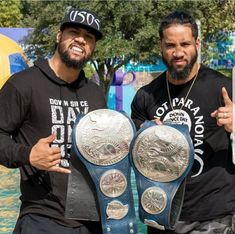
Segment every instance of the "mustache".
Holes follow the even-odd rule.
[[[180,61],[189,62],[185,59],[178,58],[174,58],[170,60],[171,63],[174,62]]]

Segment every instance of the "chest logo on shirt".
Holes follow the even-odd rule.
[[[175,123],[180,124],[184,124],[188,126],[189,127],[189,131],[191,131],[191,127],[192,125],[190,117],[186,111],[178,109],[176,109],[176,110],[168,112],[165,116],[163,120],[164,123],[165,121],[169,120]]]
[[[52,121],[51,133],[52,133],[56,134],[56,138],[51,145],[53,148],[53,146],[60,147],[62,160],[61,161],[61,166],[65,167],[69,167],[70,151],[72,140],[71,133],[72,135],[72,128],[78,114],[80,113],[87,114],[89,109],[89,105],[88,105],[87,101],[70,101],[55,99],[50,98],[49,101],[51,109],[51,123]]]
[[[168,121],[173,122],[179,124],[184,124],[188,126],[190,134],[191,134],[194,147],[195,157],[195,163],[197,168],[196,172],[194,167],[194,172],[195,174],[191,177],[195,177],[201,174],[202,170],[203,170],[204,164],[202,157],[204,152],[203,146],[204,132],[204,117],[200,113],[200,107],[194,105],[193,100],[189,99],[184,103],[184,98],[173,98],[172,102],[174,110],[172,110],[168,102],[163,103],[162,105],[157,107],[154,118],[160,118],[163,122]],[[183,106],[184,109],[179,109]]]

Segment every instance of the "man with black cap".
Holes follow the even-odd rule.
[[[21,203],[20,213],[13,233],[31,234],[36,233],[58,234],[75,233],[83,234],[94,233],[102,233],[100,222],[84,222],[74,219],[66,219],[64,215],[68,180],[70,157],[72,127],[78,113],[87,113],[93,110],[106,107],[105,96],[96,84],[86,78],[82,69],[86,62],[90,59],[95,48],[96,42],[102,38],[100,19],[92,12],[85,10],[78,10],[72,9],[65,17],[56,36],[57,46],[54,54],[50,60],[42,59],[36,61],[33,67],[13,75],[6,83],[0,92],[0,164],[10,168],[19,168],[21,176]]]

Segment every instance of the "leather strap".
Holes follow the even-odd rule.
[[[69,219],[74,219],[90,221],[100,221],[99,206],[96,194],[95,186],[93,182],[89,173],[84,165],[75,154],[76,153],[72,152],[71,157],[70,165],[71,173],[69,176],[68,183],[67,196],[65,213],[65,217]]]
[[[185,185],[185,179],[191,169],[194,159],[194,150],[187,126],[185,125],[167,124],[161,127],[166,129],[166,134],[169,127],[180,132],[181,137],[183,136],[188,144],[189,151],[182,151],[184,152],[188,152],[188,161],[182,174],[179,174],[179,177],[175,179],[167,181],[163,181],[151,178],[147,176],[149,172],[147,169],[146,175],[143,174],[134,159],[141,148],[135,148],[138,142],[139,147],[141,144],[146,145],[148,142],[153,148],[148,152],[148,148],[142,152],[148,155],[149,152],[151,156],[147,156],[143,159],[148,163],[150,159],[154,165],[163,168],[163,172],[164,172],[173,168],[177,171],[178,167],[168,167],[169,163],[176,164],[176,158],[173,154],[167,158],[168,151],[164,148],[163,140],[156,137],[156,140],[160,141],[159,145],[163,147],[162,149],[157,148],[146,140],[147,136],[140,138],[143,139],[143,143],[137,138],[142,134],[141,136],[148,131],[149,134],[149,127],[155,130],[150,132],[154,134],[153,139],[159,130],[154,122],[150,121],[146,121],[142,129],[137,132],[133,140],[130,148],[131,162],[136,176],[136,180],[139,199],[139,211],[140,219],[143,223],[161,230],[169,229],[174,231],[177,220],[178,221],[181,211],[184,197]],[[175,146],[169,142],[165,146],[169,146],[169,150]],[[152,177],[159,172],[155,172],[151,171]],[[163,137],[168,140],[167,136],[163,136]],[[159,176],[163,176],[160,172]],[[176,139],[172,138],[173,142]],[[157,154],[159,158],[155,157]],[[186,155],[180,155],[184,157]],[[154,167],[150,168],[154,170]],[[155,154],[151,152],[156,152]],[[163,154],[163,159],[161,159]]]
[[[102,129],[109,133],[108,126],[103,126],[99,118],[102,114],[101,110],[96,110],[101,112],[101,115],[94,115],[90,112],[89,120],[92,126],[89,130],[98,131],[98,135],[94,137],[94,140],[91,140],[91,144],[96,141],[95,145],[89,145],[88,155],[84,157],[87,148],[81,146],[81,140],[78,145],[78,139],[85,139],[78,135],[83,131],[79,128],[78,131],[80,120],[83,124],[84,122],[85,115],[79,115],[76,120],[72,134],[72,147],[78,159],[84,166],[92,179],[95,189],[99,205],[99,209],[102,225],[103,234],[125,234],[129,233],[138,234],[137,226],[136,222],[134,205],[133,196],[131,188],[131,179],[130,181],[131,168],[128,151],[124,158],[120,160],[116,160],[112,158],[113,163],[110,166],[107,160],[107,155],[113,150],[112,145],[117,143],[109,143],[105,140],[97,141],[97,139],[102,139]],[[115,176],[121,181],[118,183],[117,192],[121,190],[122,192],[113,196],[112,191],[109,190],[111,186],[107,183]],[[75,177],[71,176],[70,187],[72,187],[78,176],[76,172],[72,175],[76,175]],[[127,118],[130,123],[130,127],[134,132],[132,121],[125,114],[118,112],[123,117]],[[104,155],[101,154],[95,150],[92,154],[90,151],[97,147],[98,144],[99,148],[96,150],[104,149]],[[121,137],[119,151],[123,146],[126,150],[126,143]],[[109,116],[105,116],[105,121],[109,121]],[[89,207],[79,207],[87,211]],[[84,134],[88,134],[83,129]],[[82,150],[78,147],[83,147],[83,152]],[[92,212],[93,217],[97,218]],[[93,203],[93,207],[95,208],[95,203]],[[71,189],[70,195],[74,188]],[[100,148],[100,144],[104,148]],[[105,165],[101,164],[105,161]],[[109,111],[106,109],[105,113]],[[117,154],[115,152],[112,156]],[[71,209],[72,204],[71,202],[70,207]],[[94,155],[97,153],[99,156]],[[100,156],[103,159],[99,159]],[[110,123],[112,123],[111,119]]]

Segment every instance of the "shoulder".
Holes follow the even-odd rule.
[[[27,95],[31,93],[35,78],[39,77],[38,73],[39,73],[38,69],[33,66],[26,69],[16,73],[11,76],[6,82],[3,86],[2,89],[13,90],[16,92],[26,95],[27,93]]]
[[[39,70],[39,69],[34,66],[33,66],[26,69],[16,73],[11,76],[7,82],[12,83],[10,84],[18,86],[22,84],[25,86],[29,85],[32,81],[33,79],[37,78],[40,71]]]
[[[159,90],[161,90],[164,86],[166,81],[165,72],[164,72],[161,74],[156,78],[148,84],[140,88],[137,93],[139,92],[140,93],[145,93],[147,95],[153,94],[159,92]]]
[[[210,68],[204,65],[202,65],[199,72],[199,76],[202,84],[206,86],[206,87],[210,87],[212,89],[222,89],[220,88],[225,87],[229,90],[233,89],[232,88],[232,80],[231,78],[226,76],[220,72],[216,70]]]
[[[2,99],[1,101],[4,100],[4,103],[7,99],[10,103],[10,101],[17,101],[18,103],[23,102],[25,106],[30,102],[33,91],[32,87],[33,81],[35,76],[33,71],[35,70],[33,66],[22,71],[16,73],[11,76],[6,82],[3,86],[0,91],[0,95]]]
[[[93,92],[104,93],[101,87],[102,86],[100,86],[90,79],[86,78],[85,79],[85,86],[87,86],[89,88],[90,92],[95,91]]]
[[[199,81],[198,83],[201,89],[205,89],[205,92],[207,92],[207,94],[220,95],[221,93],[222,87],[225,87],[229,94],[229,96],[232,96],[232,80],[231,78],[226,76],[220,72],[210,68],[203,65],[202,65],[199,72]]]
[[[155,103],[156,99],[165,95],[166,83],[166,81],[165,72],[161,74],[151,82],[150,83],[146,85],[141,87],[137,92],[132,102],[132,106],[141,106],[145,108],[149,108],[150,105],[152,105],[152,103]]]
[[[209,82],[212,82],[222,84],[220,83],[230,84],[232,83],[232,79],[226,76],[220,72],[216,70],[210,68],[204,65],[201,65],[201,67],[199,73],[200,76]]]
[[[83,95],[90,99],[91,100],[96,102],[95,106],[96,105],[98,105],[102,107],[106,107],[107,106],[107,102],[104,90],[100,87],[100,86],[90,79],[84,77],[84,81],[80,91],[81,95]]]

